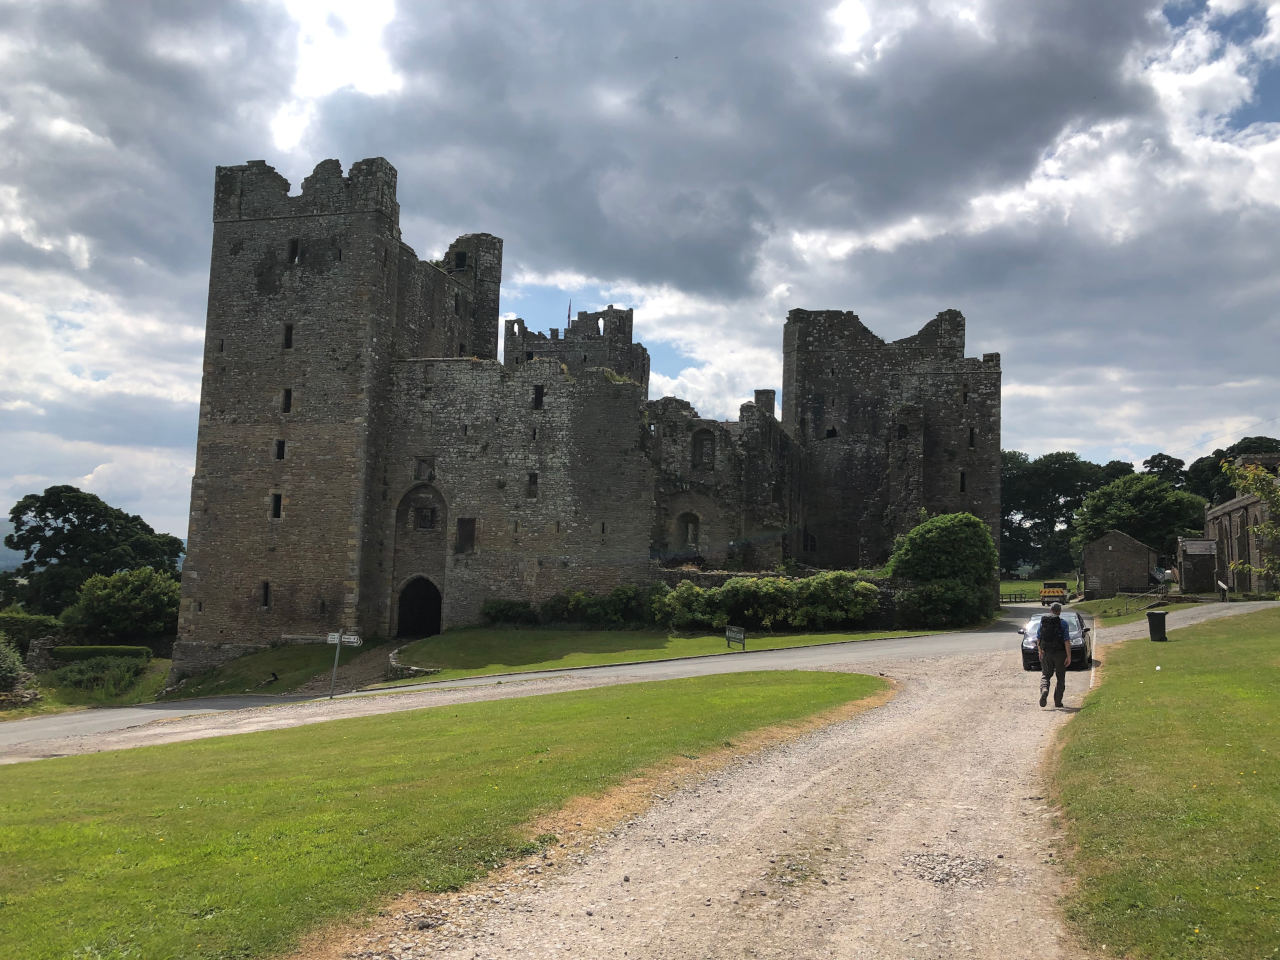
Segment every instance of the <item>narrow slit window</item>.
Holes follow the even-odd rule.
[[[526,496],[532,498],[536,498],[538,494],[538,472],[529,472],[527,475]]]
[[[293,402],[292,392],[291,388],[284,388],[281,397],[281,413],[291,413]]]
[[[970,395],[969,385],[967,383],[962,385],[962,403],[968,404]]]
[[[283,330],[283,348],[290,349],[293,347],[294,333],[294,325],[290,323],[284,325]]]
[[[466,350],[466,346],[464,343],[460,343],[458,349],[458,357],[464,357],[467,355]]]
[[[453,311],[456,316],[460,313],[460,308],[461,302],[459,294],[455,293],[453,300]]]
[[[536,441],[538,437],[538,428],[533,426],[532,430],[532,434],[531,439]]]
[[[294,238],[289,241],[287,261],[291,264],[296,264],[300,262],[301,256],[301,248],[300,239]]]
[[[536,410],[543,410],[544,400],[544,385],[539,384],[534,386],[533,391],[532,408]]]
[[[969,432],[968,447],[971,449],[975,448],[976,442],[976,428],[970,427]]]
[[[457,518],[455,553],[470,553],[474,551],[476,540],[476,518]]]
[[[269,608],[271,604],[271,587],[269,581],[261,581],[260,593],[261,605],[264,609]]]
[[[606,524],[603,520],[601,523],[601,530],[600,528],[601,535],[604,535],[606,531]]]
[[[966,492],[966,473],[962,470],[959,474],[959,492]]]
[[[284,460],[286,451],[286,441],[282,439],[275,440],[275,460]]]
[[[271,496],[271,515],[272,519],[278,519],[282,518],[282,494],[274,492]]]
[[[219,338],[217,342],[217,353],[223,353],[225,349],[225,342],[224,338]]]

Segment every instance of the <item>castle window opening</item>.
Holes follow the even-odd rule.
[[[708,430],[700,430],[694,434],[692,446],[692,467],[697,468],[710,468],[714,466],[715,460],[715,436]]]
[[[274,492],[271,496],[271,519],[282,519],[282,494]]]
[[[455,292],[453,300],[453,311],[456,316],[460,313],[460,295]]]
[[[967,404],[969,403],[969,398],[970,394],[969,385],[966,383],[962,385],[962,403]]]
[[[694,513],[685,513],[680,516],[678,522],[678,530],[681,547],[697,549],[700,541],[700,518]]]
[[[959,491],[963,493],[966,491],[966,475],[965,471],[961,470],[959,474]]]
[[[557,534],[561,532],[561,524],[559,520],[555,521],[555,525],[554,529]]]
[[[833,426],[828,428],[825,434],[826,438],[838,438],[838,432],[837,428]]]
[[[544,385],[534,385],[533,392],[532,408],[536,410],[543,410],[544,396]]]
[[[217,353],[223,353],[225,349],[225,341],[223,338],[219,338],[217,342]]]
[[[281,397],[281,413],[290,413],[292,410],[292,392],[291,388],[284,388]]]
[[[460,343],[458,349],[458,357],[464,357],[467,355],[466,351],[466,347],[465,343]]]
[[[301,257],[301,248],[300,239],[296,238],[292,238],[289,242],[287,260],[291,264],[299,264]]]
[[[198,600],[196,602],[196,613],[202,613],[203,609],[203,605],[202,601]]]
[[[433,506],[420,506],[414,508],[414,528],[418,530],[430,530],[435,528],[437,519],[437,509]]]
[[[269,581],[265,580],[261,582],[260,593],[261,607],[265,609],[269,608],[271,604],[271,587]]]
[[[286,323],[283,328],[283,341],[282,345],[284,349],[290,349],[293,347],[294,325],[290,323]]]
[[[278,438],[275,442],[275,460],[281,460],[285,459],[286,441]]]
[[[526,497],[536,498],[538,494],[538,472],[529,472],[527,476]]]
[[[457,518],[455,552],[460,554],[474,552],[476,543],[476,518]]]
[[[465,269],[467,265],[467,251],[456,251],[454,257],[454,265],[455,269]]]
[[[525,352],[525,359],[530,362],[534,357],[534,352],[530,350]]]
[[[414,479],[425,481],[430,481],[434,480],[434,460],[431,458],[415,458]]]
[[[969,430],[969,435],[968,446],[971,450],[975,448],[976,434],[976,428],[971,427]]]
[[[606,531],[606,525],[604,521],[602,521],[601,524],[601,535],[604,535]]]
[[[898,424],[896,433],[898,439],[906,439],[908,435],[908,427],[904,424]]]
[[[531,439],[536,441],[538,437],[538,428],[533,426],[532,431]]]

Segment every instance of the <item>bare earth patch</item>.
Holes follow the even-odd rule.
[[[1088,957],[1068,936],[1055,905],[1063,883],[1057,867],[1061,838],[1039,772],[1041,759],[1088,685],[1088,674],[1070,674],[1066,711],[1043,710],[1036,705],[1038,675],[1020,671],[1014,652],[989,659],[929,658],[882,665],[902,686],[885,705],[750,751],[741,743],[723,757],[703,758],[567,811],[558,821],[535,825],[534,832],[554,832],[563,841],[454,895],[409,894],[388,905],[369,924],[320,934],[291,960],[403,960],[411,958],[567,957],[688,958],[1032,958],[1047,960]]]

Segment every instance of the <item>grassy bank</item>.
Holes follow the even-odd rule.
[[[32,704],[0,711],[0,722],[51,713],[59,713],[91,707],[125,706],[154,702],[165,683],[171,664],[169,659],[155,658],[148,662],[146,669],[130,687],[110,696],[100,690],[84,690],[53,685],[52,672],[42,674],[39,679],[41,699]]]
[[[267,694],[289,693],[319,674],[332,668],[335,648],[326,644],[292,644],[273,648],[232,660],[207,673],[189,679],[177,690],[163,699],[185,699],[194,697],[244,693]],[[340,665],[369,650],[365,647],[341,647]]]
[[[106,754],[56,759],[6,768],[0,782],[0,912],[0,956],[29,958],[253,958],[284,951],[316,925],[364,911],[388,895],[413,887],[437,891],[463,884],[531,845],[521,826],[577,795],[597,793],[673,756],[693,756],[718,749],[750,730],[796,720],[885,688],[881,679],[828,672],[743,674],[613,687],[543,697],[455,706]]]
[[[1107,945],[1107,953],[1154,960],[1265,958],[1280,955],[1280,643],[1280,609],[1174,631],[1168,644],[1136,640],[1108,648],[1104,681],[1068,726],[1054,778],[1077,851],[1078,889],[1068,902],[1068,915],[1091,942]]]
[[[673,635],[664,630],[584,630],[545,628],[467,628],[415,641],[401,649],[400,661],[413,666],[441,668],[431,679],[449,679],[461,677],[721,654],[738,651],[728,648],[723,634],[687,636]],[[774,649],[881,638],[922,635],[941,631],[917,630],[871,631],[747,635],[746,649]]]

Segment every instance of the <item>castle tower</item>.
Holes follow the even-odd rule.
[[[356,162],[346,177],[335,159],[320,163],[292,198],[287,180],[262,161],[217,169],[201,407],[175,673],[190,673],[247,651],[301,635],[363,629],[365,605],[361,595],[365,521],[369,506],[370,440],[379,418],[378,394],[393,352],[401,253],[395,169],[382,158]]]
[[[856,567],[878,565],[888,557],[894,538],[917,524],[920,513],[971,512],[988,523],[998,543],[1000,507],[1000,355],[987,353],[981,360],[964,357],[965,318],[956,310],[942,312],[913,336],[887,344],[866,328],[855,314],[838,311],[791,310],[784,329],[783,423],[803,449],[801,488],[803,519],[795,538],[796,557],[821,566]]]

